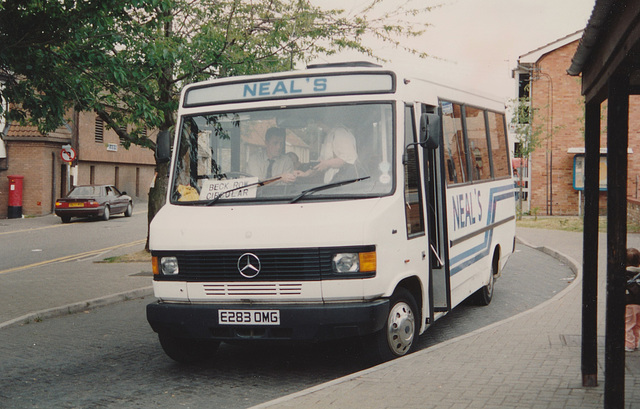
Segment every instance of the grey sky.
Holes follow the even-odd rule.
[[[409,0],[414,6],[444,4],[421,17],[432,25],[421,38],[410,39],[409,45],[439,58],[420,60],[387,45],[375,46],[382,56],[392,61],[392,66],[419,68],[423,75],[431,75],[437,80],[474,89],[507,99],[513,98],[515,92],[511,74],[519,56],[584,28],[591,14],[595,0],[444,0],[440,2],[432,0]],[[350,13],[356,12],[365,5],[369,4],[369,0],[312,0],[313,3],[323,7],[344,9]],[[341,61],[366,58],[352,54],[344,54],[322,59],[326,61]],[[383,0],[382,7],[396,7],[407,2],[405,0]]]

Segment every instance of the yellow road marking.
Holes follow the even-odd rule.
[[[0,271],[0,274],[2,274],[37,267],[48,264],[59,262],[64,262],[71,261],[79,259],[90,256],[97,255],[101,253],[119,248],[127,247],[139,244],[145,243],[146,239],[139,240],[127,243],[116,245],[109,247],[85,252],[73,255],[65,256],[28,265],[20,266]]]
[[[0,236],[5,235],[16,233],[35,231],[52,228],[65,227],[79,222],[77,221],[75,222],[67,223],[63,224],[59,224],[46,226],[17,230],[4,232],[0,232]],[[148,213],[147,209],[142,211],[135,212],[132,214]]]
[[[5,232],[0,232],[0,235],[5,235],[14,233],[18,233],[31,231],[35,231],[44,229],[60,227],[65,226],[60,224],[58,225],[53,225],[40,227],[27,229],[18,230]]]

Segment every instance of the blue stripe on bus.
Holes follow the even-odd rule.
[[[484,242],[450,259],[450,275],[453,275],[483,258],[489,254],[494,228],[485,231]],[[490,189],[489,206],[489,211],[486,224],[488,226],[495,222],[496,208],[497,202],[503,200],[508,199],[513,197],[513,185],[504,185],[506,186],[495,187]]]

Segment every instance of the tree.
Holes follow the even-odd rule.
[[[520,158],[520,162],[518,174],[519,179],[518,212],[518,217],[521,218],[522,214],[522,203],[524,180],[524,164],[535,150],[541,146],[542,142],[541,136],[543,132],[542,127],[534,124],[535,111],[531,104],[531,100],[529,96],[523,96],[513,102],[513,114],[511,120],[512,125],[514,126],[516,138],[516,148],[514,153],[514,157]],[[525,90],[528,94],[531,84],[527,84]]]
[[[398,38],[419,35],[424,25],[411,23],[411,18],[431,8],[415,9],[401,6],[372,18],[382,0],[374,0],[357,16],[345,16],[341,10],[323,10],[304,0],[61,0],[44,2],[35,0],[6,0],[0,8],[0,73],[6,80],[1,96],[12,103],[7,119],[35,124],[45,133],[62,124],[68,108],[96,112],[120,137],[126,147],[133,144],[154,148],[155,144],[143,129],[174,130],[180,88],[186,83],[220,77],[284,70],[292,67],[294,61],[305,61],[319,54],[331,54],[344,49],[355,50],[374,58],[376,53],[362,41],[366,34],[403,48]],[[168,164],[157,163],[157,179],[149,199],[149,221],[163,204]]]

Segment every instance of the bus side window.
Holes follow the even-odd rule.
[[[405,210],[407,229],[407,234],[409,238],[417,235],[422,235],[425,231],[421,189],[420,188],[420,176],[416,138],[415,122],[412,107],[408,105],[405,109],[405,135],[406,159],[404,165],[404,177]]]
[[[467,162],[462,123],[462,114],[461,105],[443,101],[441,102],[443,123],[443,148],[447,174],[447,180],[448,184],[454,184],[466,182],[468,178],[466,173],[467,169]]]
[[[485,123],[484,110],[468,106],[466,106],[465,115],[466,113],[466,123],[468,140],[470,147],[471,171],[473,180],[486,180],[491,179],[491,170],[486,130]]]
[[[506,140],[505,120],[503,114],[488,111],[488,122],[491,145],[493,165],[494,169],[494,177],[498,178],[503,177],[508,177],[510,174],[510,170],[507,145]]]

